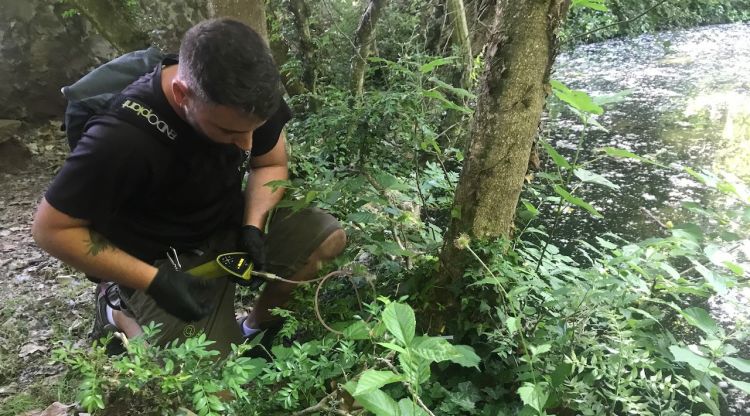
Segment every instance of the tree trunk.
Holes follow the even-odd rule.
[[[314,93],[317,75],[314,57],[315,47],[311,35],[308,19],[310,12],[308,7],[304,0],[291,0],[289,3],[289,9],[294,18],[294,23],[299,40],[299,48],[300,58],[303,70],[302,77],[302,81],[307,91]]]
[[[549,73],[556,51],[556,32],[567,9],[567,0],[540,0],[532,1],[498,0],[495,10],[495,18],[485,51],[485,66],[479,88],[476,111],[471,127],[471,133],[463,168],[456,191],[453,212],[459,213],[451,222],[440,258],[443,266],[433,285],[437,291],[435,301],[443,305],[433,312],[440,332],[456,311],[455,295],[446,288],[452,286],[462,286],[460,282],[469,259],[465,251],[458,249],[454,243],[457,237],[464,234],[474,240],[486,240],[511,236],[517,204],[527,169],[532,144],[536,137],[546,96],[548,92]]]
[[[136,19],[135,11],[129,7],[122,0],[71,0],[72,4],[88,19],[102,37],[108,40],[120,53],[147,48],[150,43],[148,34],[141,28]]]
[[[213,18],[224,17],[228,17],[236,19],[245,23],[258,32],[264,39],[268,39],[268,35],[265,12],[265,3],[261,0],[209,0],[209,15]]]
[[[368,58],[374,38],[375,26],[387,1],[388,0],[370,0],[367,8],[362,16],[357,30],[355,36],[355,53],[352,66],[351,86],[351,90],[354,96],[361,96],[364,89],[364,78],[367,65],[366,59]]]

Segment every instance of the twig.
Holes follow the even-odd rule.
[[[338,393],[338,389],[332,392],[324,397],[316,404],[300,411],[293,413],[292,416],[301,416],[313,413],[327,411],[331,411],[338,415],[347,416],[352,416],[349,412],[339,409],[333,408],[327,405],[327,401],[334,401]]]
[[[638,15],[632,18],[606,25],[592,30],[576,36],[570,38],[564,43],[568,43],[576,39],[586,36],[613,26],[619,25],[624,23],[628,23],[637,19],[645,15],[655,8],[671,0],[662,0]]]
[[[644,207],[640,207],[640,211],[642,212],[648,216],[655,222],[660,226],[665,229],[669,229],[669,227],[660,221],[660,220]]]

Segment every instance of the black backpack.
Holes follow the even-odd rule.
[[[121,94],[122,90],[136,80],[154,69],[167,55],[158,49],[152,47],[148,49],[131,52],[114,59],[98,67],[70,86],[63,87],[61,91],[68,102],[64,118],[64,127],[71,151],[75,148],[83,133],[86,124],[91,117],[97,114],[111,114],[144,129],[149,133],[174,140],[176,133],[166,125],[151,107],[133,97]]]

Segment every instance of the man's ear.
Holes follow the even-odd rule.
[[[176,77],[172,81],[172,88],[173,94],[176,104],[180,107],[185,106],[189,96],[190,92],[185,82]]]

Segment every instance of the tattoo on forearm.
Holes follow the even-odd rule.
[[[95,231],[91,230],[89,232],[90,237],[88,240],[84,240],[88,247],[88,251],[87,254],[95,256],[104,251],[108,249],[114,250],[114,246],[102,235]]]

